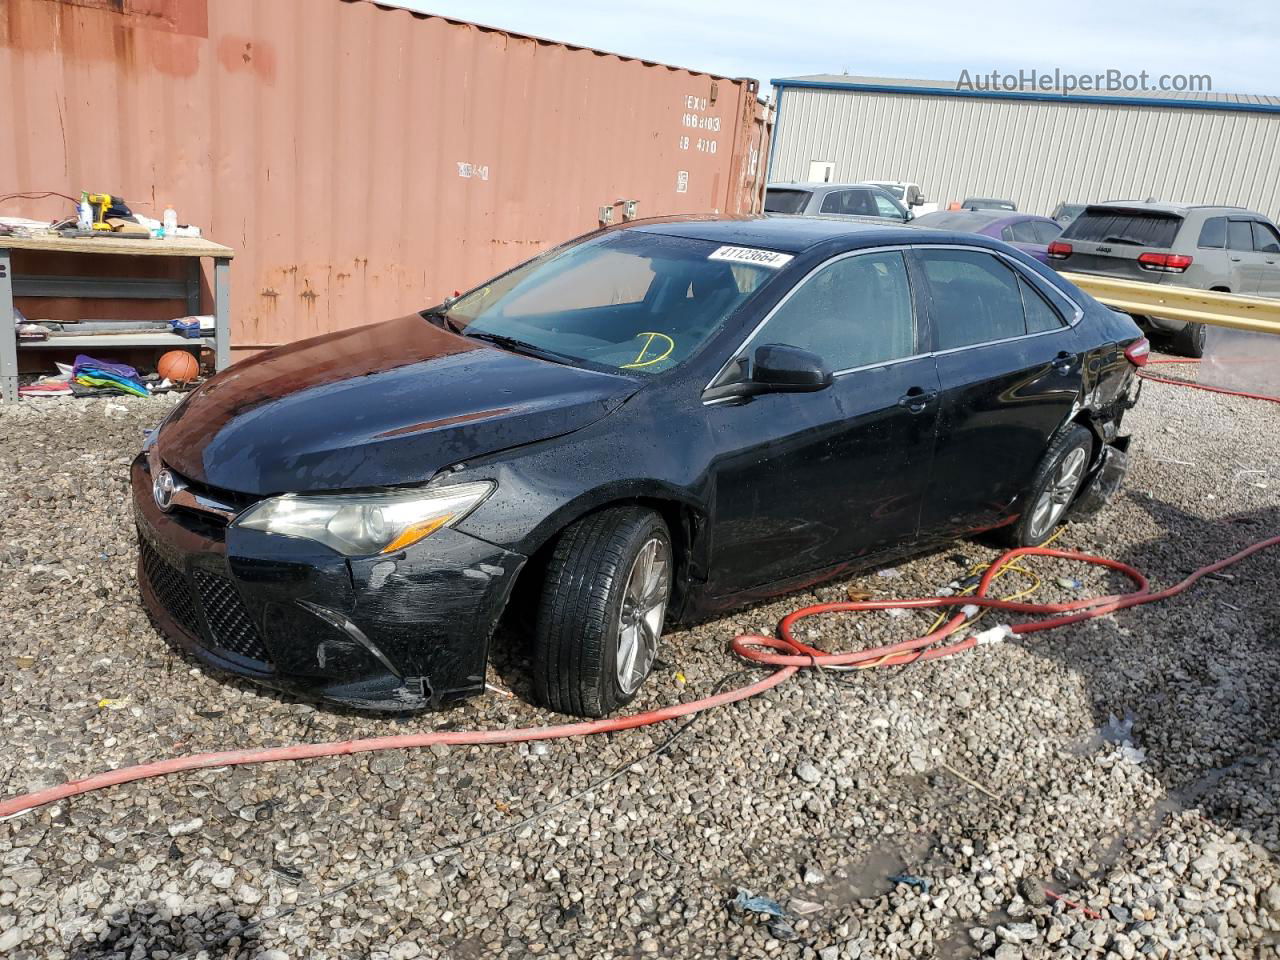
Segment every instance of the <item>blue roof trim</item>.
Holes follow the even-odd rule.
[[[1049,92],[991,91],[968,90],[944,87],[923,87],[889,84],[872,84],[853,82],[816,81],[775,78],[769,82],[781,91],[787,87],[877,93],[907,94],[967,98],[1036,101],[1040,102],[1073,103],[1228,111],[1280,114],[1280,105],[1260,103],[1173,99],[1169,98],[1146,98],[1135,96],[1107,96],[1084,93],[1070,95]]]

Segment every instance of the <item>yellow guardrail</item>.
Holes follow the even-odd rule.
[[[1280,334],[1280,299],[1263,298],[1063,271],[1061,275],[1102,303],[1124,312],[1213,325],[1254,332]]]

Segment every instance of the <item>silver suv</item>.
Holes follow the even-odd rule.
[[[1061,270],[1257,296],[1280,297],[1280,232],[1264,215],[1237,207],[1118,201],[1088,205],[1047,249],[1051,265]],[[1156,317],[1136,317],[1139,323],[1151,329],[1172,334],[1179,350],[1194,357],[1202,356],[1205,336],[1204,325]]]
[[[816,216],[871,218],[903,223],[914,219],[914,214],[881,187],[866,183],[845,184],[792,182],[788,183],[772,183],[767,185],[764,212]]]

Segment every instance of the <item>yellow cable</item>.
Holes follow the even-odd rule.
[[[1035,594],[1043,584],[1043,580],[1031,570],[1018,564],[1012,559],[1002,565],[991,579],[991,584],[1009,572],[1023,574],[1031,581],[1030,585],[1012,594],[999,598],[1005,601],[1016,601]],[[894,653],[885,655],[872,662],[852,665],[858,670],[869,669],[881,666],[891,659],[902,654]],[[926,635],[934,632],[945,622],[951,614],[944,610],[936,619],[927,631]],[[1066,530],[1066,526],[1060,526],[1056,532],[1040,545],[1047,547],[1059,538]],[[984,616],[990,608],[983,607],[976,615],[960,626],[971,626]],[[992,564],[981,564],[970,568],[972,575],[980,575],[989,569]],[[977,590],[976,583],[960,592],[955,596],[969,596]]]

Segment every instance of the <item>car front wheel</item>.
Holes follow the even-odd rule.
[[[604,716],[632,699],[654,665],[671,591],[673,558],[670,534],[660,515],[638,506],[607,509],[578,521],[562,532],[552,552],[537,609],[533,664],[534,693],[539,702],[559,712],[592,717]]]
[[[1038,467],[1028,490],[1022,514],[1008,532],[1006,542],[1012,546],[1038,546],[1045,541],[1064,518],[1070,505],[1078,493],[1087,474],[1093,447],[1093,439],[1089,430],[1077,423],[1056,438]]]

